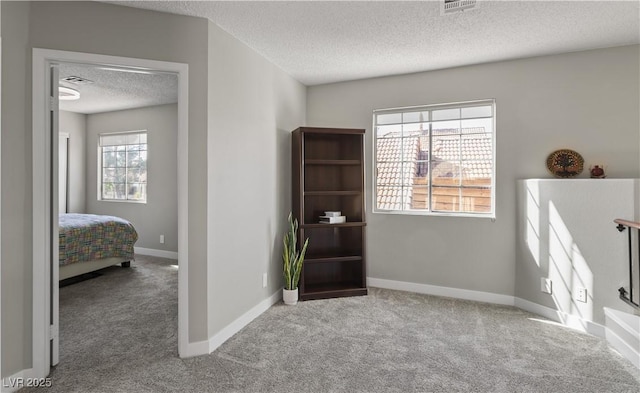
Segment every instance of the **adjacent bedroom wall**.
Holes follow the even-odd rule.
[[[178,252],[177,237],[178,233],[177,192],[177,104],[156,106],[87,115],[86,168],[87,213],[94,214],[114,215],[131,221],[140,236],[135,246],[151,249]],[[147,203],[134,203],[106,201],[98,200],[98,185],[97,150],[99,133],[146,130],[148,143],[147,178]],[[165,243],[161,244],[159,240],[160,235],[165,235]]]
[[[68,213],[85,213],[86,207],[86,197],[85,193],[86,187],[85,175],[86,173],[85,169],[86,165],[85,161],[86,143],[85,144],[87,115],[60,110],[59,113],[59,132],[69,134],[68,159],[68,189],[67,193],[68,199]]]
[[[587,165],[604,164],[611,178],[639,177],[639,46],[629,46],[493,63],[436,71],[308,87],[307,122],[309,126],[326,126],[366,128],[367,243],[368,277],[471,290],[511,296],[518,294],[514,284],[529,281],[540,282],[540,277],[516,277],[516,180],[524,178],[549,178],[544,162],[548,154],[559,148],[572,148],[582,153]],[[495,97],[497,108],[497,165],[496,220],[476,218],[440,217],[372,214],[372,111],[376,109],[426,104],[454,102]],[[586,170],[580,177],[589,177]]]

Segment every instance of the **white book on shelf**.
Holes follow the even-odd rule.
[[[346,216],[320,216],[320,223],[333,224],[345,223],[346,221]]]
[[[325,215],[320,217],[340,217],[341,215],[341,211],[324,211]]]

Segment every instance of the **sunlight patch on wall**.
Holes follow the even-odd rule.
[[[549,200],[549,277],[553,282],[554,287],[552,297],[559,311],[569,314],[576,315],[585,320],[591,320],[593,316],[593,274],[578,245],[575,241],[570,231],[553,202]],[[584,302],[576,300],[578,288],[586,288],[588,301]]]
[[[526,242],[531,253],[538,267],[540,267],[540,218],[539,189],[538,183],[532,182],[527,182],[526,209],[527,214],[526,235]]]

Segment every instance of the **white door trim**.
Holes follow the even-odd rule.
[[[60,62],[117,66],[160,71],[175,72],[178,77],[178,134],[177,138],[178,178],[178,251],[179,261],[178,284],[178,351],[181,356],[186,355],[189,347],[188,282],[188,88],[188,64],[74,52],[34,48],[32,60],[33,68],[32,102],[33,108],[33,139],[32,143],[33,155],[33,369],[36,377],[44,377],[49,373],[48,344],[48,325],[50,295],[49,274],[46,255],[49,233],[46,227],[46,219],[51,213],[51,191],[47,181],[48,164],[46,157],[47,142],[46,129],[47,110],[46,77],[50,64]]]

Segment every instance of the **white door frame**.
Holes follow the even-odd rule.
[[[178,77],[178,128],[177,143],[178,231],[178,256],[179,260],[178,281],[178,352],[180,356],[187,355],[189,342],[188,271],[188,70],[188,64],[84,53],[34,48],[32,60],[33,68],[32,100],[33,110],[32,146],[33,164],[33,330],[32,334],[33,360],[32,366],[35,377],[44,377],[50,372],[49,327],[50,310],[51,272],[49,266],[47,245],[50,241],[50,232],[47,226],[47,218],[57,211],[58,205],[51,205],[52,191],[48,180],[50,176],[50,156],[51,138],[46,131],[49,103],[46,91],[50,82],[49,69],[51,64],[64,63],[75,63],[125,67],[136,69],[170,72],[176,73]],[[57,226],[53,232],[57,237]]]

